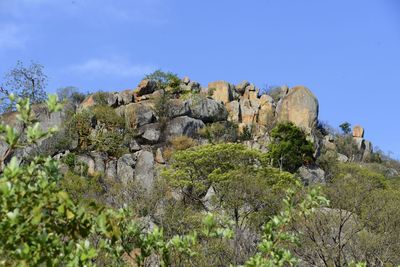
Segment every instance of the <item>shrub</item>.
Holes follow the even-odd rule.
[[[107,92],[103,92],[99,91],[99,92],[94,93],[92,97],[93,97],[93,99],[97,105],[107,105],[108,103],[107,99],[108,95],[108,93]]]
[[[97,122],[97,123],[101,123],[104,124],[105,128],[108,130],[113,130],[120,129],[124,128],[125,123],[123,118],[117,114],[113,108],[106,105],[97,105],[92,108],[92,112]]]
[[[156,81],[157,83],[158,88],[163,89],[167,89],[165,90],[170,91],[175,94],[179,92],[180,90],[180,83],[181,81],[177,75],[171,72],[165,72],[159,69],[150,74],[146,75],[145,78],[148,79]]]
[[[89,135],[91,134],[92,126],[94,124],[93,119],[93,113],[87,110],[83,110],[82,112],[79,112],[73,115],[70,120],[66,124],[66,128],[68,136],[71,141],[77,138],[78,142],[78,149],[85,151],[89,147],[90,143]]]
[[[268,148],[269,148],[268,157],[270,158],[272,166],[278,167],[282,170],[285,170],[293,173],[303,164],[309,164],[313,162],[313,147],[310,141],[307,140],[306,134],[292,123],[282,123],[273,128],[271,135],[272,140]]]
[[[63,158],[63,162],[68,166],[70,170],[73,170],[75,166],[76,162],[76,157],[75,153],[69,153]]]
[[[199,130],[200,137],[207,138],[210,143],[230,142],[234,142],[238,140],[238,125],[232,122],[218,122],[210,124],[209,124]]]
[[[362,155],[361,155],[357,145],[353,137],[352,136],[347,134],[348,135],[337,135],[336,138],[336,145],[338,153],[340,153],[346,155],[349,159],[349,161],[361,160]]]

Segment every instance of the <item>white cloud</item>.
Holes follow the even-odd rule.
[[[5,24],[1,25],[0,23],[0,49],[8,48],[14,49],[18,49],[23,48],[26,42],[27,38],[27,36],[23,31],[21,27],[14,24]]]
[[[96,59],[91,59],[79,64],[71,66],[68,69],[73,72],[76,72],[81,74],[102,75],[106,75],[124,77],[129,77],[142,76],[151,72],[157,69],[153,66],[149,65],[133,64],[126,60],[118,58],[105,59],[95,58]]]

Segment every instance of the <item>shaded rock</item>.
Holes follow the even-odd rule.
[[[132,152],[136,152],[140,150],[141,150],[141,146],[139,145],[135,139],[131,139],[129,143],[129,151]]]
[[[208,84],[208,89],[210,90],[214,90],[212,96],[213,100],[219,101],[225,104],[232,101],[233,100],[233,96],[232,92],[233,86],[228,83],[229,82],[221,81],[216,81]]]
[[[154,121],[155,119],[155,115],[151,107],[142,103],[131,103],[126,106],[125,111],[125,124],[128,129],[135,129],[142,126],[150,123]]]
[[[309,185],[319,183],[325,183],[325,171],[318,167],[314,166],[303,166],[299,168],[298,173],[301,178],[303,182],[306,186]]]
[[[256,88],[254,84],[249,84],[251,85],[246,86],[244,93],[242,97],[244,99],[254,100],[258,98],[259,91],[260,90]]]
[[[337,157],[338,161],[343,163],[348,162],[349,158],[345,155],[343,154],[337,153]]]
[[[158,142],[160,138],[161,134],[160,127],[159,123],[152,123],[143,126],[139,128],[138,133],[141,138],[145,143],[154,144]]]
[[[136,165],[135,166],[135,180],[139,182],[141,186],[143,186],[147,191],[151,191],[153,189],[154,179],[154,160],[153,153],[152,153],[148,151],[141,150],[143,151],[138,152]]]
[[[157,88],[157,84],[156,81],[151,80],[147,79],[143,79],[145,80],[142,80],[134,91],[134,93],[138,96],[142,96],[144,95],[153,93]]]
[[[247,86],[248,86],[251,84],[247,81],[245,80],[235,86],[236,91],[240,94],[243,95]]]
[[[227,103],[225,106],[228,113],[228,117],[227,120],[229,121],[238,123],[239,122],[241,117],[240,110],[240,105],[238,101],[234,101]]]
[[[160,164],[165,164],[165,159],[164,161],[163,154],[161,148],[158,148],[156,152],[155,161]]]
[[[363,152],[365,149],[365,140],[363,138],[359,137],[354,137],[353,139],[355,142],[359,151],[363,153]]]
[[[124,118],[125,116],[125,112],[126,106],[124,105],[122,105],[114,109],[116,114],[121,117]]]
[[[277,109],[277,118],[279,122],[284,122],[288,121],[292,122],[297,126],[301,128],[310,134],[312,129],[316,126],[318,117],[318,112],[319,108],[318,101],[309,89],[303,86],[296,86],[290,90],[288,94],[284,96],[278,104]]]
[[[258,111],[258,105],[255,107],[252,106],[252,102],[248,99],[241,99],[240,102],[241,119],[243,124],[250,125],[256,123],[257,119]]]
[[[167,136],[169,137],[185,135],[191,137],[195,137],[197,134],[199,129],[203,128],[205,125],[203,121],[188,117],[189,116],[181,116],[183,117],[178,117],[171,120],[168,124],[165,131]]]
[[[189,103],[191,113],[190,116],[196,119],[200,119],[204,122],[213,122],[222,121],[226,120],[228,116],[228,112],[223,104],[208,98],[202,98],[198,100],[190,100]]]
[[[371,157],[373,153],[373,146],[371,142],[366,140],[365,141],[365,147],[363,155],[363,160],[369,160]]]
[[[94,169],[96,173],[105,173],[105,169],[106,169],[105,165],[105,161],[107,158],[107,154],[103,152],[93,151],[89,153],[91,154],[90,155],[94,160]]]
[[[119,158],[117,162],[117,179],[125,184],[128,184],[134,178],[135,172],[136,157],[132,154],[125,154]]]
[[[126,105],[131,103],[134,102],[134,95],[133,90],[125,90],[123,91],[118,93],[117,96],[118,101],[118,105]]]
[[[111,160],[106,163],[106,169],[105,173],[106,177],[110,179],[115,180],[117,179],[117,160]]]
[[[95,175],[95,162],[90,156],[86,155],[78,155],[76,158],[76,162],[85,163],[83,164],[87,166],[87,171],[88,175]],[[76,172],[82,174],[83,174],[83,168],[78,164],[76,164],[75,169]]]
[[[335,150],[335,152],[337,148],[335,143],[334,142],[334,136],[330,134],[326,136],[325,136],[323,140],[322,141],[323,146],[327,149],[331,150]]]
[[[207,192],[203,198],[202,197],[202,201],[204,205],[208,211],[215,210],[217,208],[215,204],[214,206],[214,199],[216,194],[214,188],[211,186],[207,191]]]
[[[284,86],[280,86],[273,88],[269,91],[269,95],[274,99],[275,103],[276,103],[285,96],[286,96],[289,91],[289,89],[285,84]]]
[[[189,91],[199,92],[200,90],[200,84],[197,82],[192,81],[187,84],[184,84],[184,83],[180,85],[181,90],[183,91],[187,91],[191,92]]]
[[[364,128],[358,125],[354,127],[353,130],[353,137],[362,138],[364,137]]]
[[[168,102],[168,114],[169,118],[173,118],[181,116],[189,115],[190,114],[190,110],[189,103],[180,99],[170,99]]]

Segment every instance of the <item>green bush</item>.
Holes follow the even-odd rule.
[[[218,122],[210,124],[209,124],[204,127],[199,130],[200,137],[207,138],[210,143],[232,142],[236,142],[238,139],[238,125],[232,122]]]
[[[152,73],[145,76],[146,79],[152,80],[157,82],[157,86],[158,88],[167,90],[174,94],[180,92],[180,85],[181,81],[177,75],[171,72],[165,72],[159,69],[160,70],[157,70]]]
[[[104,124],[105,128],[108,130],[113,130],[120,129],[124,128],[125,123],[123,118],[117,114],[113,108],[106,105],[95,105],[91,110],[97,122],[97,123],[101,123]]]
[[[273,128],[271,135],[272,140],[268,148],[269,149],[268,156],[273,166],[278,167],[282,170],[285,170],[294,173],[303,164],[309,164],[314,161],[313,156],[314,151],[311,142],[307,140],[306,134],[292,123],[282,123]]]

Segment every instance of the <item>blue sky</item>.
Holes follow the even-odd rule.
[[[84,91],[105,90],[117,91],[135,87],[143,75],[159,68],[175,72],[182,76],[187,75],[205,85],[210,81],[223,79],[235,83],[247,79],[260,87],[285,84],[290,86],[304,85],[310,88],[320,101],[320,119],[336,126],[344,121],[365,126],[366,137],[386,152],[391,151],[396,158],[400,158],[399,134],[400,130],[400,2],[396,0],[215,0],[192,1],[168,0],[0,0],[0,74],[4,73],[20,60],[27,63],[31,60],[41,63],[50,79],[49,92],[59,87],[73,85]]]

